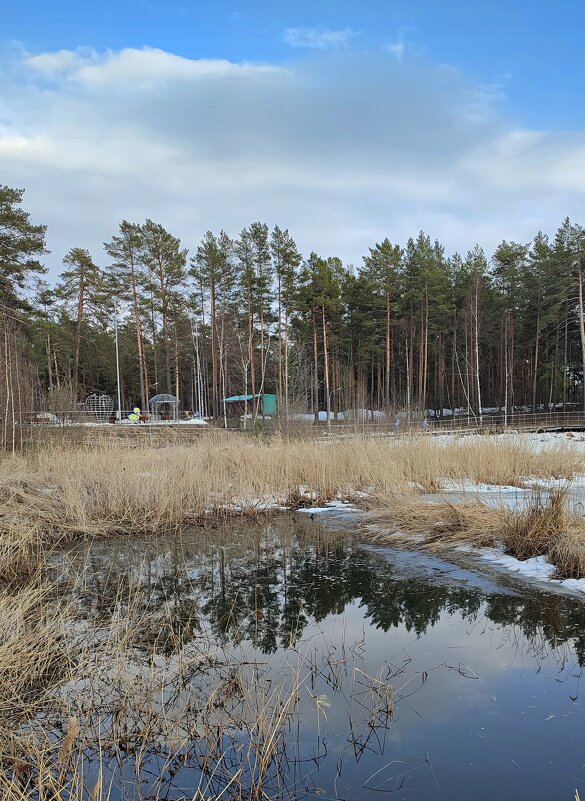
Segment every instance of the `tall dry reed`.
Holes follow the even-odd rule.
[[[46,533],[108,535],[118,532],[139,532],[166,529],[222,509],[256,510],[274,504],[285,504],[307,495],[318,502],[338,496],[350,498],[361,492],[377,498],[398,492],[409,492],[414,487],[430,491],[438,488],[442,479],[468,479],[485,483],[521,485],[527,477],[569,479],[584,468],[582,456],[568,447],[537,454],[517,444],[499,443],[486,438],[469,444],[456,441],[448,445],[424,437],[395,440],[351,440],[336,442],[289,441],[276,438],[264,443],[231,435],[209,434],[188,445],[164,448],[129,448],[119,443],[88,449],[49,448],[19,460],[0,460],[0,530],[33,529],[40,535]]]
[[[556,568],[555,578],[585,578],[585,520],[579,515],[568,510],[566,490],[556,490],[547,495],[536,494],[518,509],[489,505],[477,499],[464,502],[433,502],[420,498],[408,498],[398,495],[384,500],[365,520],[364,532],[375,541],[438,550],[463,545],[475,547],[502,547],[506,553],[520,560],[524,560],[538,556],[545,556]]]

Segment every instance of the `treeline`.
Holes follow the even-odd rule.
[[[22,206],[23,192],[0,186],[0,278],[2,294],[2,361],[0,390],[5,429],[17,409],[38,407],[44,398],[69,390],[74,403],[95,392],[116,396],[116,327],[118,334],[123,408],[147,407],[149,397],[165,391],[180,398],[183,408],[222,419],[224,397],[235,394],[276,393],[281,414],[364,409],[396,411],[463,409],[477,415],[486,407],[539,409],[584,403],[585,330],[583,316],[584,229],[566,219],[552,238],[539,231],[530,244],[503,240],[489,260],[478,244],[465,255],[447,255],[443,246],[422,232],[402,245],[385,240],[371,246],[360,265],[346,265],[337,257],[311,253],[303,257],[288,230],[255,221],[234,237],[224,231],[206,233],[200,242],[185,248],[178,238],[150,219],[140,224],[123,221],[99,255],[75,246],[63,257],[63,271],[53,287],[42,278],[45,226],[33,224]]]

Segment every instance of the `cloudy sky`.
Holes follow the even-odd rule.
[[[3,9],[0,33],[0,183],[26,188],[25,205],[37,221],[49,224],[47,266],[57,275],[64,254],[72,245],[89,248],[98,262],[104,263],[102,242],[113,235],[120,220],[159,220],[192,250],[206,230],[224,228],[233,235],[254,219],[288,227],[305,253],[313,249],[357,265],[368,247],[386,236],[401,244],[421,228],[444,243],[448,252],[465,251],[479,241],[489,254],[502,238],[529,241],[539,228],[552,234],[564,216],[585,223],[585,105],[580,84],[585,73],[585,51],[581,44],[585,7],[581,2],[536,3],[525,0],[448,0],[378,0],[278,3],[263,1],[107,0],[87,4],[71,0],[20,0]]]

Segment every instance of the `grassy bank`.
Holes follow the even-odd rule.
[[[554,579],[585,578],[585,521],[582,516],[568,510],[566,491],[556,490],[546,497],[536,495],[520,509],[491,506],[478,500],[458,503],[443,502],[430,503],[421,499],[398,496],[387,498],[367,517],[364,530],[370,538],[379,543],[428,548],[435,551],[452,549],[462,545],[474,548],[501,548],[507,554],[521,561],[543,555],[555,568]]]
[[[427,437],[382,440],[353,440],[334,442],[289,441],[276,438],[266,442],[211,432],[190,445],[160,448],[128,447],[118,443],[91,448],[49,447],[21,457],[0,459],[0,579],[9,580],[34,573],[47,550],[84,536],[105,537],[114,535],[168,532],[182,525],[202,523],[217,515],[250,514],[273,507],[318,504],[336,497],[366,500],[392,509],[402,497],[408,507],[419,492],[438,491],[442,480],[468,480],[490,484],[522,486],[526,478],[571,478],[585,469],[583,456],[566,446],[540,454],[517,445],[488,439],[459,440],[446,444]]]
[[[336,496],[349,497],[359,491],[378,498],[398,492],[412,492],[413,486],[424,491],[438,490],[443,479],[460,480],[521,486],[527,477],[569,479],[585,469],[583,456],[567,447],[537,454],[517,444],[495,442],[487,438],[469,443],[463,439],[446,445],[430,438],[416,437],[399,440],[352,440],[337,442],[289,441],[278,439],[262,442],[221,434],[210,434],[187,446],[160,448],[129,448],[119,444],[103,445],[92,449],[52,447],[25,456],[0,460],[0,528],[2,535],[35,531],[35,539],[48,533],[71,537],[80,534],[102,535],[159,530],[199,519],[204,513],[231,505],[250,512],[271,503],[294,504],[305,491],[319,502]]]

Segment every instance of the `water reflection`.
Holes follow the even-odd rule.
[[[177,540],[115,541],[93,543],[89,552],[79,547],[64,554],[56,570],[60,578],[60,592],[74,595],[81,615],[106,623],[131,594],[136,604],[136,589],[140,594],[145,632],[143,647],[154,646],[162,653],[169,653],[200,629],[204,619],[222,645],[248,642],[265,654],[275,653],[279,647],[293,647],[310,621],[322,622],[328,615],[341,615],[348,605],[358,602],[366,621],[385,632],[400,627],[421,637],[445,615],[455,614],[474,623],[479,613],[492,623],[513,628],[530,642],[545,641],[553,649],[570,642],[580,666],[585,663],[585,605],[570,596],[516,585],[495,587],[468,586],[474,575],[468,573],[464,582],[449,580],[449,571],[441,572],[441,562],[418,554],[416,560],[396,561],[396,551],[366,549],[351,536],[326,531],[304,521],[292,523],[287,519],[243,528],[235,525],[221,532],[187,531]],[[167,632],[160,632],[158,611],[162,608],[173,627]]]
[[[117,627],[132,659],[113,670],[105,658],[95,673],[66,688],[67,703],[88,710],[88,686],[101,703],[83,723],[89,734],[85,752],[87,776],[95,775],[96,764],[105,764],[113,801],[143,798],[192,799],[198,786],[210,797],[376,799],[383,797],[415,799],[571,799],[582,781],[585,760],[579,687],[585,655],[585,607],[575,599],[529,588],[508,579],[494,583],[467,570],[424,555],[366,549],[348,534],[329,532],[314,524],[285,517],[281,520],[212,530],[199,529],[171,538],[98,542],[63,553],[54,566],[59,593],[70,597],[78,612],[80,628],[71,634],[98,651],[104,636]],[[249,754],[265,753],[267,738],[258,721],[263,716],[266,724],[281,720],[261,790]],[[165,723],[155,734],[144,701]]]

